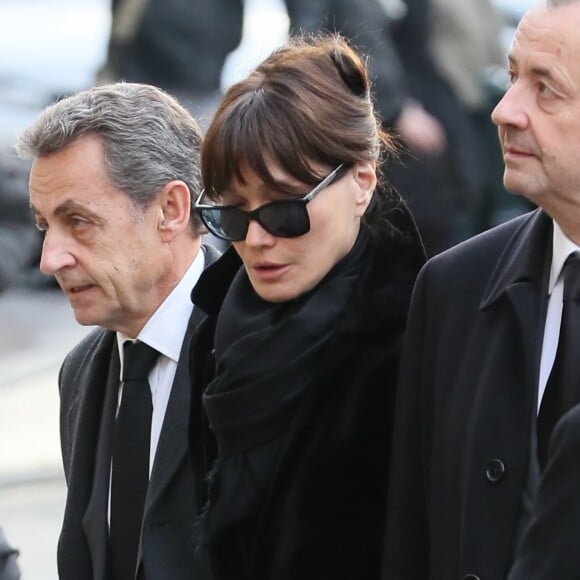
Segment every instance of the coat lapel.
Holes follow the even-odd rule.
[[[92,485],[92,492],[82,521],[82,525],[86,536],[93,568],[93,579],[98,580],[105,580],[109,577],[107,572],[108,560],[108,507],[112,437],[118,395],[120,364],[117,349],[113,347],[106,385],[105,397],[96,450],[95,468]]]
[[[188,443],[187,439],[191,390],[189,375],[189,364],[188,360],[189,348],[192,332],[202,317],[202,313],[198,309],[194,308],[183,343],[169,400],[158,445],[147,496],[145,509],[146,513],[152,509],[169,484],[175,473],[186,456],[188,451]]]
[[[504,295],[515,316],[523,356],[525,360],[526,385],[537,384],[547,301],[547,289],[552,247],[552,221],[542,210],[536,210],[528,222],[515,234],[498,263],[498,267],[492,276],[481,303],[481,310],[492,308]]]
[[[158,445],[145,506],[145,514],[149,513],[154,507],[168,486],[175,473],[188,454],[188,439],[189,417],[191,394],[191,386],[189,368],[189,359],[190,343],[193,332],[205,315],[198,307],[194,307],[191,315],[182,346],[170,397],[168,404]],[[203,246],[206,268],[215,262],[219,258],[219,254],[212,246]]]

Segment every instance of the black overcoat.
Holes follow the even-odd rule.
[[[554,429],[550,446],[549,459],[544,472],[534,508],[534,515],[517,555],[515,564],[507,580],[577,580],[580,576],[580,558],[578,552],[578,539],[580,532],[580,502],[578,492],[580,488],[580,405],[576,405],[561,418]]]
[[[476,237],[430,260],[420,273],[413,296],[402,362],[396,416],[384,574],[384,580],[503,580],[508,572],[520,517],[520,505],[527,474],[536,404],[539,366],[547,299],[547,280],[552,248],[552,220],[539,209]]]

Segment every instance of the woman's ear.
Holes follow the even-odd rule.
[[[356,217],[362,217],[366,210],[370,202],[377,183],[376,168],[376,163],[373,159],[368,161],[358,161],[353,167],[353,174],[354,180],[357,186],[355,202],[356,212]]]
[[[175,180],[168,183],[164,186],[159,194],[160,214],[158,227],[161,234],[162,240],[166,243],[172,241],[173,238],[184,230],[189,229],[190,214],[191,208],[191,197],[189,188],[183,181]]]

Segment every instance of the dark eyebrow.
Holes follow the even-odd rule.
[[[555,85],[564,87],[569,85],[568,81],[558,70],[551,66],[534,65],[528,70],[533,77],[544,79]],[[508,55],[509,66],[517,66],[517,61],[512,55]]]
[[[78,212],[83,214],[97,223],[103,223],[103,219],[93,211],[86,205],[72,199],[68,199],[55,208],[53,215],[59,217],[72,214],[70,213]],[[32,204],[30,206],[35,217],[42,217],[41,213]]]
[[[536,66],[532,68],[531,69],[531,73],[535,76],[543,77],[548,79],[554,81],[556,80],[553,73],[552,69],[546,67]]]

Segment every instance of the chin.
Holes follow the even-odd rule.
[[[254,287],[255,292],[262,300],[273,303],[282,303],[290,301],[298,297],[300,294],[286,291],[282,291],[271,289],[262,289]]]
[[[80,316],[79,316],[75,314],[75,319],[78,324],[84,326],[101,326],[97,321],[91,318]]]
[[[542,194],[536,185],[536,184],[530,181],[529,177],[525,178],[521,176],[510,175],[506,173],[503,182],[506,190],[514,194],[520,195],[533,201],[537,197]]]
[[[250,283],[258,296],[265,301],[273,303],[279,303],[288,302],[300,297],[308,292],[318,284],[319,280],[309,276],[305,276],[302,272],[302,279],[299,279],[295,276],[285,276],[283,279],[267,281],[262,280],[257,277],[249,276]]]
[[[277,284],[265,284],[259,281],[254,281],[250,279],[253,288],[256,293],[262,300],[273,303],[281,303],[293,300],[305,292],[295,286],[283,283]]]
[[[74,317],[78,324],[85,326],[102,326],[102,321],[96,317],[94,313],[90,313],[85,310],[80,308],[76,309],[73,308]]]

